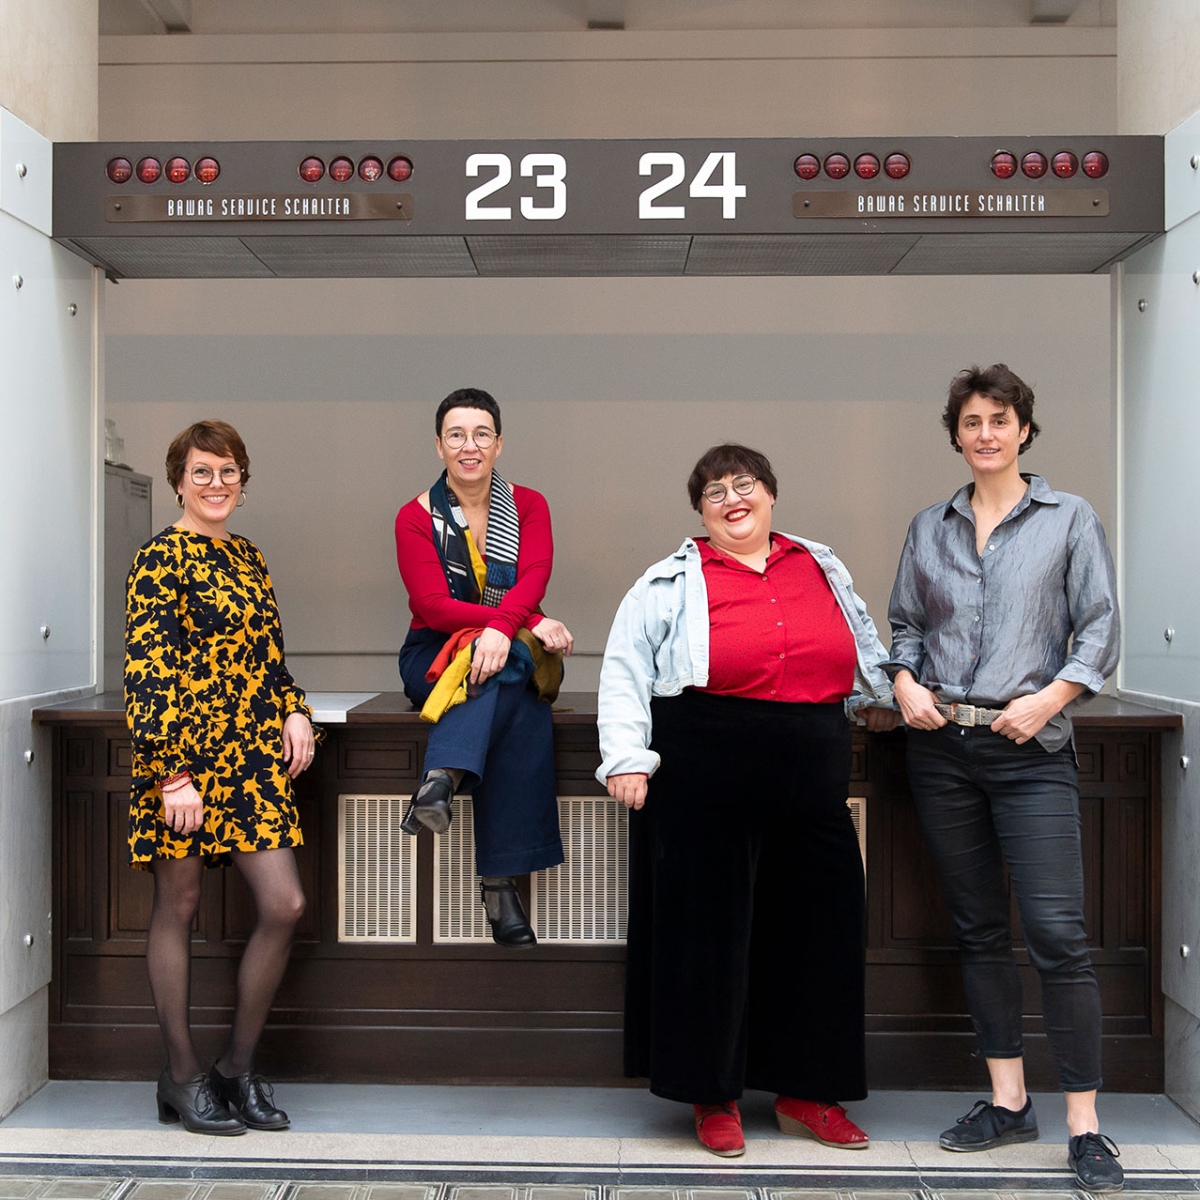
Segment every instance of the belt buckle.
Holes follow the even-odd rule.
[[[956,703],[951,703],[951,720],[958,725],[972,727],[976,724],[976,705]]]

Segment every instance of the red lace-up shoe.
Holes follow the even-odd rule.
[[[827,1104],[781,1096],[776,1099],[775,1110],[779,1127],[782,1133],[811,1137],[824,1144],[845,1149],[866,1149],[869,1145],[868,1135],[849,1119],[844,1108],[837,1103]]]
[[[724,1157],[734,1157],[743,1155],[745,1148],[740,1115],[736,1101],[718,1105],[694,1105],[696,1131],[701,1144],[712,1153]]]

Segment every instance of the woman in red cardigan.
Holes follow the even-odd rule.
[[[574,646],[569,629],[539,611],[553,567],[553,540],[548,505],[538,491],[505,482],[494,470],[503,445],[499,405],[488,392],[471,388],[456,390],[438,405],[435,449],[446,467],[434,486],[399,509],[395,525],[398,566],[409,597],[412,622],[398,661],[406,695],[432,721],[423,778],[403,826],[414,835],[423,826],[438,834],[450,826],[454,792],[472,792],[476,869],[481,878],[481,895],[495,942],[508,946],[533,946],[537,940],[522,908],[514,877],[562,863],[554,768],[550,704],[561,680],[563,658]]]

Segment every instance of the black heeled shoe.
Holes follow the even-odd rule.
[[[209,1075],[201,1073],[181,1083],[175,1083],[165,1068],[158,1079],[157,1094],[158,1120],[164,1124],[182,1123],[191,1132],[215,1135],[238,1135],[246,1133],[246,1124],[238,1117],[232,1114],[225,1102],[214,1093]]]
[[[288,1128],[290,1121],[288,1115],[273,1104],[273,1088],[262,1076],[248,1072],[231,1078],[223,1076],[214,1064],[210,1071],[209,1078],[213,1092],[235,1113],[240,1116],[246,1126],[259,1130],[282,1130]]]
[[[450,825],[452,818],[451,801],[455,791],[453,782],[445,772],[438,770],[428,775],[412,799],[408,810],[401,824],[401,828],[405,833],[416,835],[422,826],[429,829],[435,834],[444,832]]]
[[[537,939],[525,915],[517,889],[515,879],[509,877],[489,879],[483,877],[480,882],[480,893],[494,941],[503,947],[528,948],[536,945]]]

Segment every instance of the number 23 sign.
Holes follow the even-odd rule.
[[[557,221],[567,216],[569,199],[568,165],[564,154],[541,151],[524,154],[515,165],[518,183],[514,188],[514,158],[506,153],[484,152],[469,154],[465,166],[465,176],[484,180],[466,194],[464,218],[469,221],[508,221],[513,219],[512,200],[518,199],[520,216],[529,221]],[[688,201],[701,202],[692,208],[705,208],[707,202],[719,201],[721,218],[732,221],[737,215],[737,201],[747,195],[746,185],[737,183],[736,151],[711,151],[689,180],[685,155],[674,151],[646,151],[639,156],[638,174],[651,180],[637,195],[637,220],[650,222],[685,220],[688,216]]]

